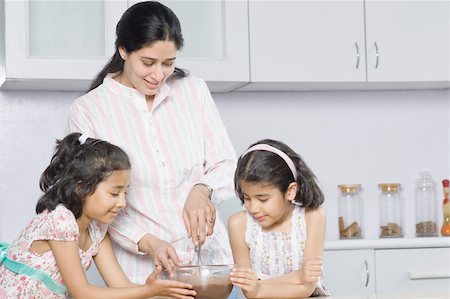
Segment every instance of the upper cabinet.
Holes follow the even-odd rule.
[[[205,80],[212,92],[267,90],[391,89],[418,88],[446,88],[450,86],[450,0],[422,1],[339,0],[315,1],[216,0],[212,1],[180,0],[161,0],[179,16],[185,40],[185,46],[179,53],[176,65]],[[85,89],[114,52],[115,27],[123,12],[138,1],[129,0],[55,1],[25,0],[21,1],[7,0],[0,3],[0,39],[5,42],[0,44],[0,84],[4,81],[3,88],[50,89],[54,90]]]
[[[365,0],[367,56],[367,82],[405,82],[450,81],[450,51],[449,47],[450,35],[449,1],[391,1]]]
[[[281,1],[256,1],[250,0],[249,4],[251,77],[251,82],[316,82],[361,81],[365,80],[365,71],[364,14],[364,6],[362,1]]]
[[[6,0],[4,4],[5,41],[3,69],[4,88],[49,89],[57,90],[66,89],[85,89],[114,53],[115,32],[116,24],[127,7],[139,1],[122,0],[114,1],[102,0],[88,1],[39,1],[35,0],[21,1]],[[247,1],[223,1],[162,1],[179,16],[185,39],[185,46],[180,53],[177,62],[179,67],[187,69],[193,74],[206,80],[212,91],[227,91],[238,87],[249,81],[248,32]]]
[[[187,70],[194,75],[206,80],[210,89],[214,91],[229,91],[241,86],[249,81],[249,57],[248,18],[248,6],[247,1],[223,0],[208,1],[168,0],[162,2],[173,10],[180,20],[184,39],[184,48],[180,51],[176,65]]]
[[[114,52],[115,30],[116,24],[127,7],[127,1],[32,1],[18,1],[6,0],[4,4],[4,26],[3,71],[4,88],[19,89],[31,89],[78,90],[87,88],[90,82],[103,67]]]
[[[450,32],[449,1],[380,1],[376,0],[356,1],[269,1],[249,0],[249,18],[251,73],[251,83],[240,90],[273,90],[389,88],[448,87],[450,79],[449,48]]]

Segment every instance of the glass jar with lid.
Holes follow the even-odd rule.
[[[378,185],[381,191],[379,200],[380,208],[380,238],[394,238],[403,237],[403,200],[400,193],[401,188],[401,184],[395,183],[386,183]]]
[[[337,186],[340,190],[339,201],[339,213],[338,217],[339,233],[339,239],[353,239],[362,238],[362,198],[360,194],[361,186],[360,184],[342,184]]]
[[[435,183],[429,171],[422,171],[419,178],[416,181],[415,197],[416,235],[418,237],[422,237],[437,236],[437,198]]]

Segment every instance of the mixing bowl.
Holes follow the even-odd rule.
[[[175,268],[174,272],[175,276],[171,278],[181,282],[186,282],[192,284],[195,291],[197,292],[196,299],[226,299],[231,292],[233,287],[230,278],[230,273],[234,266],[235,265],[206,265],[198,266],[190,265],[188,266],[180,266]]]

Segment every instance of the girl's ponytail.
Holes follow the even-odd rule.
[[[69,135],[62,140],[56,140],[57,145],[53,156],[49,165],[41,175],[39,184],[40,188],[43,192],[47,192],[61,177],[68,164],[73,159],[74,155],[74,151],[79,150],[80,143],[78,139],[81,134],[79,133],[75,133]]]

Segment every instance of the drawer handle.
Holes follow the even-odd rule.
[[[409,276],[410,280],[414,280],[433,279],[441,279],[450,278],[450,273],[448,272],[409,272]]]

